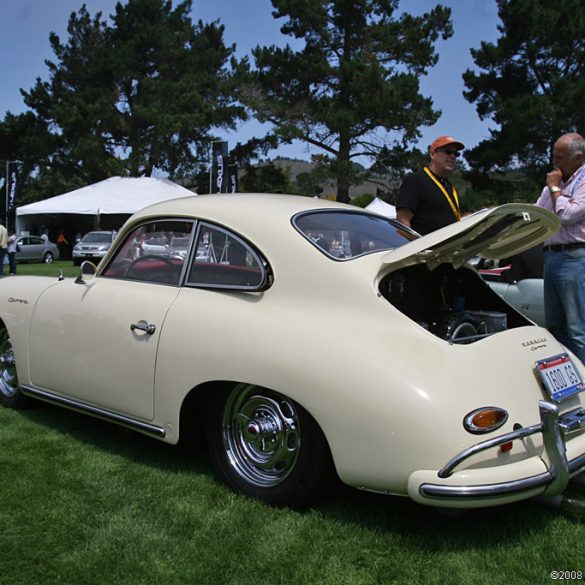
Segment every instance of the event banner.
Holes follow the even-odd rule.
[[[7,184],[6,199],[6,207],[7,211],[13,210],[18,191],[18,163],[13,161],[7,163],[7,176],[6,180]]]
[[[210,193],[224,193],[228,192],[228,141],[215,141],[211,143],[212,159],[210,189]]]
[[[237,193],[239,188],[238,179],[238,167],[235,163],[228,166],[228,180],[227,193]]]

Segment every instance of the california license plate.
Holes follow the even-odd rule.
[[[581,378],[570,357],[565,352],[553,357],[540,360],[535,362],[546,389],[550,395],[552,400],[559,402],[577,393],[582,391],[585,387]]]

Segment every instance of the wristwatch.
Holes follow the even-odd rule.
[[[560,193],[562,189],[556,186],[552,186],[554,187],[550,187],[549,190],[552,194]]]

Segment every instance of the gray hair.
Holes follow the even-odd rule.
[[[570,158],[574,158],[580,155],[581,159],[585,159],[585,140],[581,135],[575,134],[570,141],[567,146],[567,151]]]

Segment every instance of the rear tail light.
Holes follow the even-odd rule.
[[[504,425],[508,419],[508,412],[502,408],[496,407],[483,407],[467,414],[464,418],[463,424],[465,429],[472,434],[483,434],[492,432],[498,429]]]

